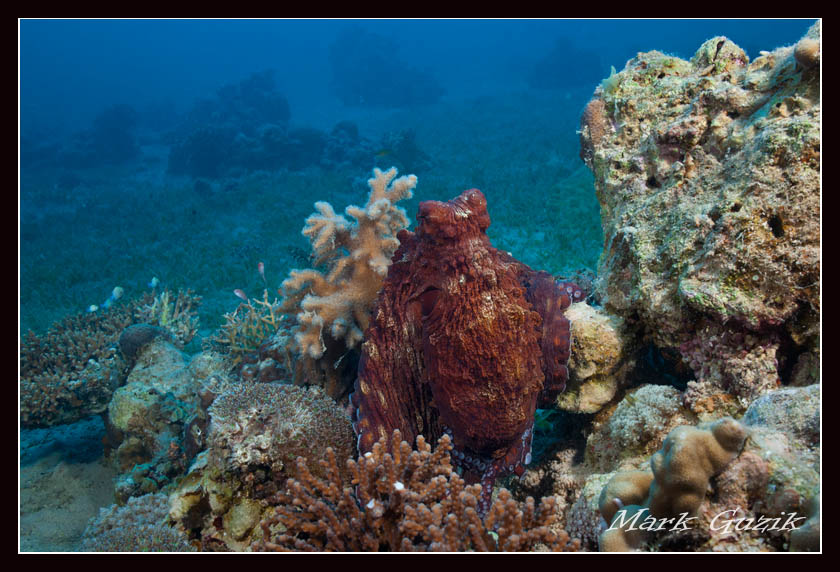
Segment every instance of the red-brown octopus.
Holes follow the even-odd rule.
[[[584,294],[576,284],[555,281],[549,273],[535,271],[508,254],[492,247],[485,233],[490,223],[485,196],[475,188],[448,202],[428,201],[419,204],[416,232],[403,230],[397,235],[400,242],[367,329],[351,403],[360,453],[368,452],[380,437],[388,438],[396,427],[410,443],[420,434],[433,443],[446,432],[453,438],[453,461],[462,468],[466,482],[482,482],[479,512],[486,513],[496,476],[515,473],[521,476],[529,462],[536,406],[550,404],[566,385],[571,342],[570,324],[563,312],[572,302],[583,300]]]

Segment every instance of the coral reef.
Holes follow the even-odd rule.
[[[150,303],[140,306],[135,313],[135,318],[140,322],[156,325],[169,331],[176,345],[182,348],[194,338],[197,332],[199,324],[197,309],[201,302],[202,298],[189,289],[185,290],[178,290],[176,294],[168,289],[164,289],[156,295]]]
[[[115,391],[108,406],[106,425],[108,432],[107,444],[112,460],[120,474],[115,487],[118,502],[125,502],[129,497],[156,492],[167,486],[172,479],[185,472],[189,462],[181,447],[184,428],[196,413],[197,403],[197,383],[190,371],[188,358],[165,338],[158,337],[143,347],[137,355],[135,364],[128,376],[126,383]]]
[[[602,491],[599,501],[600,512],[610,526],[600,537],[599,544],[602,551],[627,551],[637,548],[645,539],[645,529],[632,524],[650,517],[657,519],[669,519],[690,517],[696,513],[705,497],[710,477],[719,473],[738,456],[749,433],[743,425],[731,418],[724,418],[708,425],[678,427],[670,432],[661,449],[650,458],[650,470],[620,472],[611,479]]]
[[[490,223],[486,200],[480,190],[470,189],[449,202],[427,201],[419,204],[416,232],[399,232],[400,249],[396,250],[366,335],[351,403],[355,411],[354,426],[359,436],[359,450],[368,452],[379,438],[388,437],[395,428],[411,439],[422,434],[434,442],[449,430],[453,436],[456,461],[464,468],[467,481],[482,481],[483,488],[478,510],[483,514],[489,507],[490,493],[497,474],[522,473],[529,462],[535,411],[538,403],[551,403],[566,384],[571,341],[569,321],[563,314],[572,302],[584,299],[583,292],[572,283],[556,283],[548,273],[535,271],[492,246],[485,232]]]
[[[552,498],[543,499],[538,508],[532,498],[518,504],[505,489],[501,490],[488,515],[482,520],[476,511],[480,486],[466,486],[450,464],[451,441],[447,436],[442,437],[434,451],[422,436],[418,436],[416,451],[395,431],[389,440],[383,438],[367,453],[346,463],[351,479],[342,479],[335,453],[330,447],[321,463],[327,478],[313,476],[302,458],[298,460],[298,478],[288,480],[286,491],[276,497],[277,507],[261,524],[264,538],[253,545],[255,550],[343,551],[525,551],[540,548],[554,550],[576,550],[579,544],[562,531],[556,533],[549,527],[556,518]]]
[[[282,154],[276,162],[272,162],[272,152],[276,146],[275,139],[287,140],[287,127],[290,117],[290,110],[286,98],[276,90],[273,70],[267,70],[252,75],[237,84],[228,84],[220,88],[214,96],[198,101],[176,131],[169,158],[168,169],[170,173],[212,178],[221,176],[237,167],[265,168],[269,166],[282,167]]]
[[[722,419],[692,427],[672,429],[675,423],[695,423],[695,416],[681,404],[679,391],[663,386],[644,386],[628,393],[613,411],[605,410],[595,417],[592,433],[588,434],[585,463],[566,467],[561,476],[552,469],[556,460],[530,470],[526,475],[546,473],[542,491],[575,477],[584,484],[565,516],[565,528],[588,549],[598,549],[598,537],[612,522],[623,527],[608,531],[601,549],[699,552],[716,551],[752,552],[814,549],[812,526],[818,526],[818,515],[806,527],[806,519],[815,514],[813,500],[819,496],[820,466],[819,385],[771,391],[754,400],[740,422],[741,429],[731,432],[733,437],[749,432],[740,453],[717,474],[704,481],[702,472],[709,474],[737,453],[731,445],[721,448],[711,433],[716,424],[729,424],[732,420]],[[677,507],[651,503],[651,494],[676,498],[668,488],[692,494],[684,524],[678,524]],[[661,450],[654,454],[650,462],[641,458],[661,442],[665,431],[671,431]],[[679,479],[680,462],[690,466],[694,477]],[[628,511],[621,521],[615,516],[620,507]],[[804,548],[793,541],[800,533],[805,540]],[[703,457],[711,454],[713,462],[705,465]],[[635,517],[634,531],[626,528]],[[656,485],[655,478],[666,483],[665,487]]]
[[[307,470],[319,476],[325,475],[315,460],[323,455],[328,445],[344,457],[353,457],[354,451],[352,428],[347,414],[317,387],[305,388],[289,385],[261,383],[218,383],[204,388],[202,394],[207,401],[213,400],[208,410],[210,421],[207,431],[207,450],[198,455],[188,473],[172,494],[170,517],[192,537],[200,540],[203,550],[243,550],[249,545],[265,509],[264,499],[276,492],[286,478],[297,457],[302,456],[312,459]]]
[[[368,182],[370,190],[366,207],[348,206],[344,212],[356,221],[352,224],[344,216],[337,214],[329,203],[319,201],[314,205],[319,212],[309,217],[302,232],[310,239],[315,266],[325,266],[326,274],[316,269],[292,270],[282,285],[284,297],[281,307],[283,312],[295,315],[296,323],[291,333],[293,337],[291,349],[300,356],[296,365],[296,379],[323,385],[329,395],[337,399],[345,397],[349,391],[346,377],[341,373],[347,365],[335,366],[358,346],[369,323],[369,315],[387,273],[391,258],[398,245],[396,232],[408,226],[405,210],[395,205],[399,201],[410,197],[418,179],[412,175],[396,178],[397,172],[394,168],[384,172],[374,168],[374,176]],[[356,361],[348,359],[348,363],[354,366]]]
[[[125,384],[116,390],[109,404],[106,419],[106,453],[119,473],[115,487],[116,498],[121,504],[131,497],[170,489],[174,480],[185,473],[195,455],[204,448],[206,427],[208,423],[206,396],[208,389],[227,380],[229,364],[221,355],[206,351],[189,357],[174,346],[168,337],[156,336],[139,348]]]
[[[663,350],[678,350],[697,375],[686,401],[698,414],[710,411],[727,399],[736,401],[727,413],[739,415],[756,395],[776,389],[779,377],[784,383],[800,353],[814,352],[819,340],[820,292],[820,75],[817,66],[809,67],[818,55],[819,21],[798,46],[767,51],[750,63],[742,50],[722,36],[706,41],[689,62],[654,51],[639,54],[599,87],[583,115],[581,126],[581,155],[594,174],[605,238],[597,285],[607,311],[618,315]]]
[[[102,508],[98,517],[91,519],[83,535],[81,551],[92,552],[192,552],[196,551],[182,532],[168,525],[168,496],[159,493],[146,495],[130,499],[125,506],[113,505],[107,508]]]
[[[115,349],[121,332],[133,322],[135,309],[150,298],[147,293],[146,297],[92,313],[76,314],[56,323],[42,337],[30,332],[20,342],[20,421],[23,428],[43,427],[74,422],[93,414],[105,411],[113,393],[122,381],[124,362]]]

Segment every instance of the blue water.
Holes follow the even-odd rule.
[[[601,245],[600,219],[591,176],[577,155],[579,113],[600,81],[640,51],[657,50],[689,59],[705,39],[724,34],[755,58],[759,51],[796,43],[813,22],[809,20],[61,20],[23,20],[19,22],[20,120],[20,332],[45,333],[52,323],[106,300],[116,285],[124,288],[126,298],[142,295],[153,276],[174,289],[191,288],[204,298],[196,350],[239,302],[232,290],[260,293],[264,285],[256,264],[264,262],[266,283],[273,292],[291,269],[307,263],[308,243],[299,233],[316,200],[328,200],[339,210],[364,201],[372,167],[397,167],[420,178],[415,197],[403,205],[412,220],[419,200],[452,198],[468,187],[480,187],[488,197],[493,242],[529,264],[558,274],[595,268]],[[65,446],[83,441],[85,454],[59,456],[61,463],[89,463],[97,422],[86,419],[82,428],[21,433],[22,464],[27,466]],[[28,549],[72,550],[72,538],[63,544],[33,540]]]

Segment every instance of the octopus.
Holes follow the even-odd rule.
[[[530,460],[536,407],[547,407],[566,386],[571,345],[570,321],[564,316],[564,310],[586,296],[574,283],[558,282],[547,272],[537,271],[492,246],[486,232],[490,222],[485,195],[478,189],[470,189],[448,202],[424,201],[419,206],[415,231],[401,230],[397,236],[399,243],[366,331],[350,406],[360,453],[368,452],[381,437],[387,440],[395,428],[411,443],[419,434],[432,443],[447,433],[453,441],[452,459],[468,483],[482,483],[479,514],[486,514],[496,477],[511,474],[522,476]]]

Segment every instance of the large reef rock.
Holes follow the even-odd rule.
[[[200,393],[207,380],[225,377],[226,365],[222,356],[211,352],[202,352],[190,358],[173,345],[168,336],[151,336],[130,358],[136,362],[128,375],[126,384],[116,390],[109,404],[105,418],[107,431],[106,445],[113,463],[120,474],[116,482],[115,490],[118,503],[123,504],[131,497],[168,490],[174,480],[185,473],[191,460],[204,446],[203,430],[206,425],[206,408],[202,405]],[[129,331],[129,338],[136,338],[135,331]]]
[[[793,367],[800,375],[819,359],[820,275],[820,115],[819,22],[798,45],[766,52],[750,63],[744,51],[723,36],[705,42],[689,62],[656,51],[637,54],[621,71],[604,81],[584,111],[581,126],[581,156],[594,173],[605,238],[597,285],[607,311],[623,317],[664,350],[678,351],[697,376],[685,400],[697,412],[711,409],[721,401],[736,399],[729,413],[742,413],[751,400],[789,378]],[[804,366],[793,366],[805,356]]]
[[[481,480],[484,488],[478,511],[487,510],[496,475],[514,472],[521,474],[529,461],[536,406],[551,404],[567,382],[571,339],[569,322],[563,313],[572,303],[585,297],[576,284],[558,283],[546,272],[536,272],[507,254],[492,247],[485,232],[490,223],[485,195],[472,188],[449,202],[427,201],[419,205],[416,232],[402,231],[397,235],[400,242],[366,332],[352,404],[355,410],[354,426],[359,436],[359,450],[365,452],[397,428],[411,441],[421,434],[434,443],[446,432],[452,432],[455,461],[464,468],[467,481]]]

